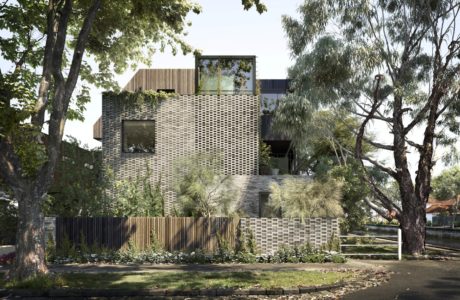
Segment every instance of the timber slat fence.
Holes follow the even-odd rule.
[[[247,238],[251,232],[260,253],[273,253],[282,245],[302,245],[308,243],[312,246],[318,248],[339,236],[339,221],[335,218],[313,218],[304,220],[283,218],[235,218],[221,217],[203,218],[181,217],[82,217],[70,218],[58,217],[54,218],[47,218],[51,226],[50,231],[55,238],[56,245],[59,249],[66,240],[77,246],[83,242],[90,247],[94,246],[117,250],[128,247],[129,243],[141,250],[148,249],[152,244],[152,236],[156,239],[166,251],[192,251],[199,249],[208,252],[213,252],[218,249],[218,243],[219,237],[226,242],[231,248],[235,248],[239,239],[240,232],[245,234]]]
[[[91,217],[65,218],[59,216],[56,220],[56,243],[58,247],[67,239],[74,244],[78,245],[84,240],[87,245],[115,249],[126,248],[130,240],[137,249],[143,250],[148,248],[152,242],[152,238],[156,238],[163,248],[169,251],[179,251],[201,249],[208,251],[213,251],[217,249],[219,236],[229,242],[230,246],[235,247],[239,219],[235,219],[223,217],[203,218],[181,217]]]

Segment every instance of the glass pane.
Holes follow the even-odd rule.
[[[254,67],[254,58],[238,58],[201,57],[197,59],[198,79],[198,85],[197,90],[199,94],[253,94],[255,81],[253,69]]]
[[[132,153],[154,153],[155,149],[155,121],[123,121],[123,152]]]

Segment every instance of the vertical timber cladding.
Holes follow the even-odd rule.
[[[174,89],[177,94],[184,95],[191,95],[195,94],[195,69],[139,69],[136,73],[123,89],[127,91],[135,91],[139,89],[156,91],[159,89]]]
[[[163,189],[166,193],[165,214],[170,214],[176,197],[172,191],[174,163],[181,157],[188,156],[200,151],[209,153],[220,152],[223,156],[225,174],[257,175],[258,143],[258,97],[250,95],[183,95],[168,99],[162,102],[156,110],[147,104],[140,107],[126,109],[116,107],[108,94],[103,94],[103,133],[102,140],[104,165],[113,171],[115,180],[131,179],[145,172],[147,163],[150,168],[152,175],[149,180],[153,185],[161,179]],[[122,120],[155,120],[156,129],[155,153],[122,153]]]

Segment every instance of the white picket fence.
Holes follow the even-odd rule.
[[[383,252],[380,253],[376,252],[368,253],[350,252],[344,253],[341,251],[344,256],[397,256],[400,261],[402,258],[402,234],[401,229],[398,228],[397,235],[340,235],[340,240],[345,239],[365,239],[380,240],[385,242],[383,243],[358,243],[354,244],[346,243],[340,243],[341,250],[347,247],[353,248],[354,247],[386,247],[388,246],[396,248],[395,253]]]

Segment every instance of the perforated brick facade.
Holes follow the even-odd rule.
[[[165,213],[169,215],[175,200],[174,194],[171,190],[174,163],[182,157],[189,156],[198,152],[221,153],[223,158],[223,173],[230,175],[256,175],[258,168],[259,127],[259,102],[257,96],[245,95],[183,95],[163,101],[157,109],[153,109],[149,104],[141,107],[125,109],[116,105],[110,98],[108,94],[104,94],[102,104],[103,136],[102,140],[104,165],[110,168],[116,180],[133,178],[139,173],[145,172],[147,163],[152,173],[151,182],[156,183],[161,178],[166,195]],[[156,132],[155,153],[122,153],[122,120],[155,120]]]
[[[317,248],[329,242],[333,237],[337,238],[339,234],[339,223],[337,218],[317,218],[305,219],[303,223],[300,219],[260,218],[242,218],[240,222],[241,229],[243,233],[249,228],[254,235],[258,249],[262,253],[272,253],[278,249],[280,245],[302,245],[308,243],[312,246]]]

